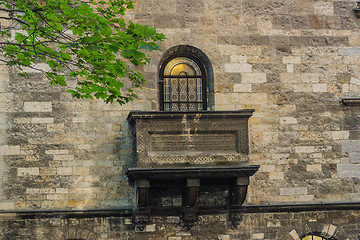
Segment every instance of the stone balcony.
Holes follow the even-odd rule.
[[[136,191],[136,216],[137,222],[145,222],[152,206],[149,206],[149,193],[154,182],[158,182],[177,181],[184,189],[182,196],[182,218],[185,223],[190,223],[196,220],[196,212],[200,209],[197,205],[199,189],[202,181],[214,179],[222,180],[228,184],[228,207],[241,206],[245,200],[249,178],[258,170],[259,166],[253,166],[249,164],[248,120],[252,115],[254,110],[229,111],[176,112],[155,112],[131,111],[128,118],[134,137],[135,166],[128,169],[127,176],[135,183]]]

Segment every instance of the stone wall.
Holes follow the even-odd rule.
[[[130,110],[158,110],[158,70],[161,58],[167,49],[179,45],[191,45],[203,51],[211,61],[214,72],[215,110],[236,110],[254,108],[255,112],[250,121],[250,163],[261,165],[259,172],[251,180],[246,204],[302,203],[325,202],[360,202],[360,123],[359,107],[351,107],[340,104],[341,97],[360,97],[360,19],[356,18],[352,10],[355,6],[355,0],[308,0],[304,1],[292,0],[138,0],[134,10],[128,12],[127,17],[137,22],[155,27],[168,38],[161,45],[162,52],[150,53],[151,64],[140,69],[148,80],[146,85],[138,94],[140,98],[124,106],[106,104],[99,101],[76,101],[62,88],[52,86],[38,73],[29,71],[30,79],[23,79],[17,75],[16,71],[0,64],[0,211],[99,209],[112,209],[131,208],[133,204],[133,189],[125,175],[126,169],[133,164],[131,140],[126,118]],[[349,232],[349,239],[356,239],[358,211],[348,213],[337,212],[302,214],[281,213],[264,215],[260,213],[244,216],[242,226],[235,231],[227,227],[221,228],[208,239],[287,239],[290,231],[300,229],[299,235],[318,230],[325,224],[335,224],[338,228],[339,239],[345,239],[345,232]],[[28,221],[18,220],[0,223],[10,230],[34,225],[39,226],[39,236],[45,231],[42,226],[73,226],[61,218],[53,220],[40,219]],[[169,239],[195,239],[212,227],[201,220],[195,229],[201,229],[194,235],[177,236],[175,227],[156,227]],[[89,220],[101,225],[100,229],[108,234],[112,232],[111,218],[101,219],[94,218]],[[125,226],[114,224],[121,227],[113,231],[123,237],[135,238],[132,232],[123,231]],[[314,221],[322,222],[315,228],[306,227]],[[102,239],[119,239],[114,235],[107,235]],[[85,224],[85,220],[73,220],[78,224]],[[1,237],[9,240],[6,230]],[[209,219],[223,218],[215,215]],[[280,225],[288,220],[290,225]]]

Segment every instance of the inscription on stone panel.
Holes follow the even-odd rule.
[[[176,152],[182,152],[185,154],[192,154],[197,152],[202,153],[234,153],[232,154],[238,153],[238,141],[236,131],[226,131],[228,132],[220,131],[206,131],[201,132],[192,133],[172,132],[154,132],[150,133],[150,145],[149,154],[164,154],[168,155],[168,154]]]

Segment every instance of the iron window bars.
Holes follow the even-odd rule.
[[[195,60],[186,57],[176,57],[168,61],[163,70],[160,83],[163,85],[159,87],[161,91],[162,109],[164,111],[197,111],[206,110],[206,81],[204,71]]]

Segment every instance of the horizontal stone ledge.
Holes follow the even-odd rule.
[[[25,219],[48,218],[66,218],[64,219],[73,218],[83,218],[106,217],[132,217],[133,213],[133,209],[127,208],[129,209],[106,209],[72,210],[32,210],[34,211],[28,210],[24,211],[18,210],[8,210],[4,211],[0,210],[0,219]]]
[[[240,166],[218,167],[215,166],[211,167],[185,167],[163,168],[129,168],[126,174],[131,180],[140,179],[176,179],[199,178],[230,178],[245,177],[249,177],[255,174],[258,170],[260,166],[258,165],[252,165],[248,166]]]
[[[200,206],[199,215],[224,214],[230,211],[242,213],[261,213],[306,212],[313,211],[317,212],[332,211],[345,211],[360,210],[360,202],[329,202],[327,203],[302,203],[282,204],[260,205],[243,205],[239,207],[224,207],[222,208],[218,206],[212,208],[210,207],[205,208]],[[128,208],[123,209],[115,209],[79,210],[48,210],[40,211],[36,210],[32,211],[0,211],[0,219],[26,219],[49,218],[80,218],[115,217],[132,217],[135,210]],[[152,216],[166,216],[179,215],[182,207],[164,207],[150,208]]]
[[[162,119],[160,120],[169,119],[181,119],[185,118],[190,119],[198,119],[231,118],[250,118],[255,110],[253,109],[243,109],[245,110],[231,111],[190,111],[186,112],[176,111],[167,112],[165,111],[131,111],[128,116],[127,120],[131,123],[138,119]]]

